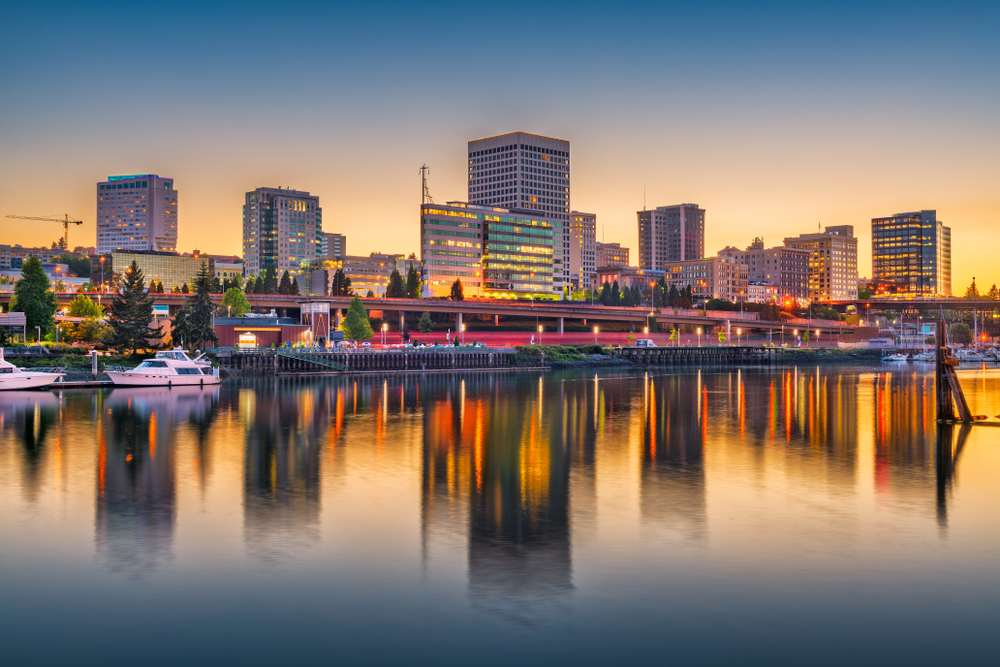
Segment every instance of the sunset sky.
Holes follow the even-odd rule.
[[[420,164],[430,166],[430,191],[437,201],[466,200],[466,140],[517,129],[571,140],[571,206],[598,215],[598,238],[627,244],[638,261],[636,210],[648,206],[695,202],[707,210],[706,253],[763,236],[768,245],[824,225],[853,224],[860,241],[859,273],[870,276],[870,218],[927,208],[952,227],[954,291],[962,293],[974,275],[980,283],[1000,282],[997,254],[1000,223],[1000,6],[988,2],[882,3],[577,3],[559,3],[102,3],[15,3],[4,9],[0,78],[0,215],[70,214],[86,222],[70,230],[71,245],[95,245],[95,184],[111,175],[153,173],[174,178],[179,195],[179,249],[240,254],[242,193],[259,186],[292,187],[320,195],[326,231],[346,233],[349,253],[419,252]],[[0,243],[48,244],[60,236],[61,226],[0,218]]]

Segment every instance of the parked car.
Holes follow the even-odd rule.
[[[655,348],[658,347],[652,340],[646,339],[641,339],[636,341],[636,346],[639,347]]]

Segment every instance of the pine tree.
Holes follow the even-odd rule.
[[[611,288],[610,283],[604,282],[600,291],[599,300],[601,304],[606,306],[611,304]]]
[[[254,276],[250,275],[247,279],[244,288],[244,294],[256,294],[256,281]]]
[[[190,290],[189,286],[187,282],[186,282],[182,285],[181,290],[180,290],[182,294],[190,294]]]
[[[617,281],[618,280],[614,281],[611,289],[610,298],[610,305],[615,306],[621,306],[621,298],[620,289]]]
[[[153,320],[153,297],[146,292],[144,275],[134,260],[123,274],[121,291],[116,295],[110,306],[106,322],[112,327],[105,344],[121,353],[129,352],[133,354],[149,347],[149,339],[161,337],[161,328],[152,329],[150,325]]]
[[[281,277],[278,289],[278,293],[282,295],[288,295],[292,294],[292,282],[290,274],[288,270],[285,270]]]
[[[21,267],[21,277],[16,283],[14,289],[14,297],[10,307],[11,311],[24,313],[26,318],[26,326],[29,331],[37,331],[34,327],[40,327],[43,334],[52,328],[54,314],[58,307],[56,295],[50,288],[50,282],[43,268],[40,260],[36,257],[29,257]]]
[[[331,296],[353,296],[354,294],[350,279],[345,273],[342,268],[339,268],[334,275],[331,286]]]
[[[174,338],[182,340],[188,347],[200,347],[207,343],[219,344],[213,326],[214,305],[211,298],[212,276],[205,262],[195,279],[193,292],[175,318],[174,325]]]
[[[1000,299],[1000,289],[998,289],[997,285],[993,284],[989,290],[987,294],[987,298],[994,300]]]
[[[416,271],[415,267],[411,265],[408,273],[405,290],[406,292],[406,297],[413,299],[420,298],[421,286],[421,281],[420,274]]]
[[[456,278],[455,282],[452,284],[450,298],[454,301],[464,301],[464,289],[460,279]]]
[[[433,323],[429,312],[424,312],[421,317],[418,323],[417,328],[421,333],[426,334],[430,332],[433,327]]]
[[[972,282],[967,289],[965,294],[965,298],[979,298],[980,295],[974,278]]]
[[[270,294],[274,294],[278,293],[279,283],[275,266],[271,264],[266,270],[263,279],[263,291],[258,283],[257,293]]]
[[[214,276],[212,280],[212,293],[216,294],[220,294],[224,293],[223,285],[218,276]]]
[[[341,323],[341,329],[344,333],[345,338],[352,340],[367,340],[373,337],[374,333],[371,327],[366,308],[359,297],[354,297],[351,301],[347,311]]]
[[[401,275],[397,269],[393,269],[388,282],[385,294],[385,298],[406,298],[406,290]]]

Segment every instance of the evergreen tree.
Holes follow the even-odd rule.
[[[610,283],[604,282],[600,291],[599,300],[601,304],[606,306],[611,304],[611,288]]]
[[[277,292],[282,295],[288,295],[292,294],[292,280],[289,271],[285,270],[281,277]]]
[[[407,278],[405,292],[407,298],[415,299],[420,298],[421,286],[421,281],[420,274],[416,271],[415,267],[411,264]]]
[[[13,299],[10,307],[11,311],[24,313],[26,318],[26,324],[28,331],[37,331],[36,327],[40,327],[43,334],[50,330],[53,325],[53,318],[58,306],[55,293],[50,290],[50,282],[43,268],[40,260],[36,257],[29,257],[23,264],[21,270],[21,278],[15,283]]]
[[[346,275],[342,268],[338,268],[331,281],[331,296],[353,296],[353,291],[350,280]]]
[[[450,298],[455,301],[464,301],[464,289],[461,282],[459,278],[456,278],[455,282],[452,284]]]
[[[104,316],[104,308],[97,304],[88,296],[81,294],[73,299],[70,303],[68,310],[68,315],[72,317],[98,319]]]
[[[226,292],[223,299],[221,312],[233,317],[240,317],[250,311],[251,307],[242,290],[237,287],[230,287]]]
[[[347,311],[341,323],[341,330],[343,331],[345,338],[352,340],[367,340],[373,337],[374,333],[371,327],[366,308],[359,297],[354,297],[351,301]]]
[[[417,327],[420,332],[424,334],[428,334],[433,328],[433,323],[429,312],[424,312],[421,317],[418,323]]]
[[[134,260],[123,274],[121,291],[116,295],[110,306],[107,318],[111,330],[105,342],[110,347],[121,353],[129,352],[133,354],[149,347],[150,338],[158,338],[161,334],[160,328],[153,329],[150,325],[153,320],[153,297],[146,292],[144,275]]]
[[[211,284],[212,293],[216,294],[220,294],[224,293],[223,285],[218,276],[214,276],[212,280],[212,286]]]
[[[190,294],[190,290],[189,286],[187,282],[185,282],[182,286],[180,292],[183,294]]]
[[[614,281],[611,289],[610,298],[610,305],[615,306],[621,306],[621,298],[620,289],[617,281],[618,280]]]
[[[1000,289],[998,289],[997,285],[993,284],[987,294],[987,298],[994,300],[1000,299]]]
[[[958,344],[969,344],[973,342],[973,336],[972,331],[967,324],[960,322],[952,325],[950,333],[951,342]]]
[[[388,282],[385,294],[385,298],[406,298],[406,288],[404,285],[402,277],[398,270],[399,269],[393,269]]]
[[[967,289],[965,294],[965,298],[977,298],[981,296],[979,292],[974,278],[972,282]]]
[[[212,276],[207,267],[207,263],[204,263],[194,281],[194,290],[190,297],[185,300],[185,304],[178,313],[174,322],[174,339],[183,341],[189,348],[200,347],[207,343],[219,344],[213,326],[214,305],[211,298]]]
[[[298,282],[293,278],[291,280],[290,295],[299,295],[300,291]]]
[[[180,294],[181,292],[178,286],[176,285],[175,284],[173,288],[171,291],[172,294]]]
[[[244,289],[245,294],[256,294],[256,282],[255,277],[252,275],[247,278],[246,283]]]
[[[375,293],[370,288],[365,296],[365,298],[375,298]]]
[[[263,291],[261,288],[259,283],[258,286],[257,293],[270,294],[277,294],[279,285],[276,268],[273,264],[266,269],[263,279]]]

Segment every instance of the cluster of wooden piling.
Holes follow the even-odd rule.
[[[757,365],[770,364],[776,361],[778,353],[776,348],[729,346],[723,347],[660,347],[656,348],[628,347],[615,351],[620,357],[638,365],[647,366],[692,365]]]
[[[217,354],[220,365],[227,370],[241,375],[298,373],[311,374],[334,372],[365,372],[508,368],[515,365],[515,353],[514,349],[441,347],[429,349],[358,350],[331,352],[285,352],[281,349],[256,349],[224,351]]]

